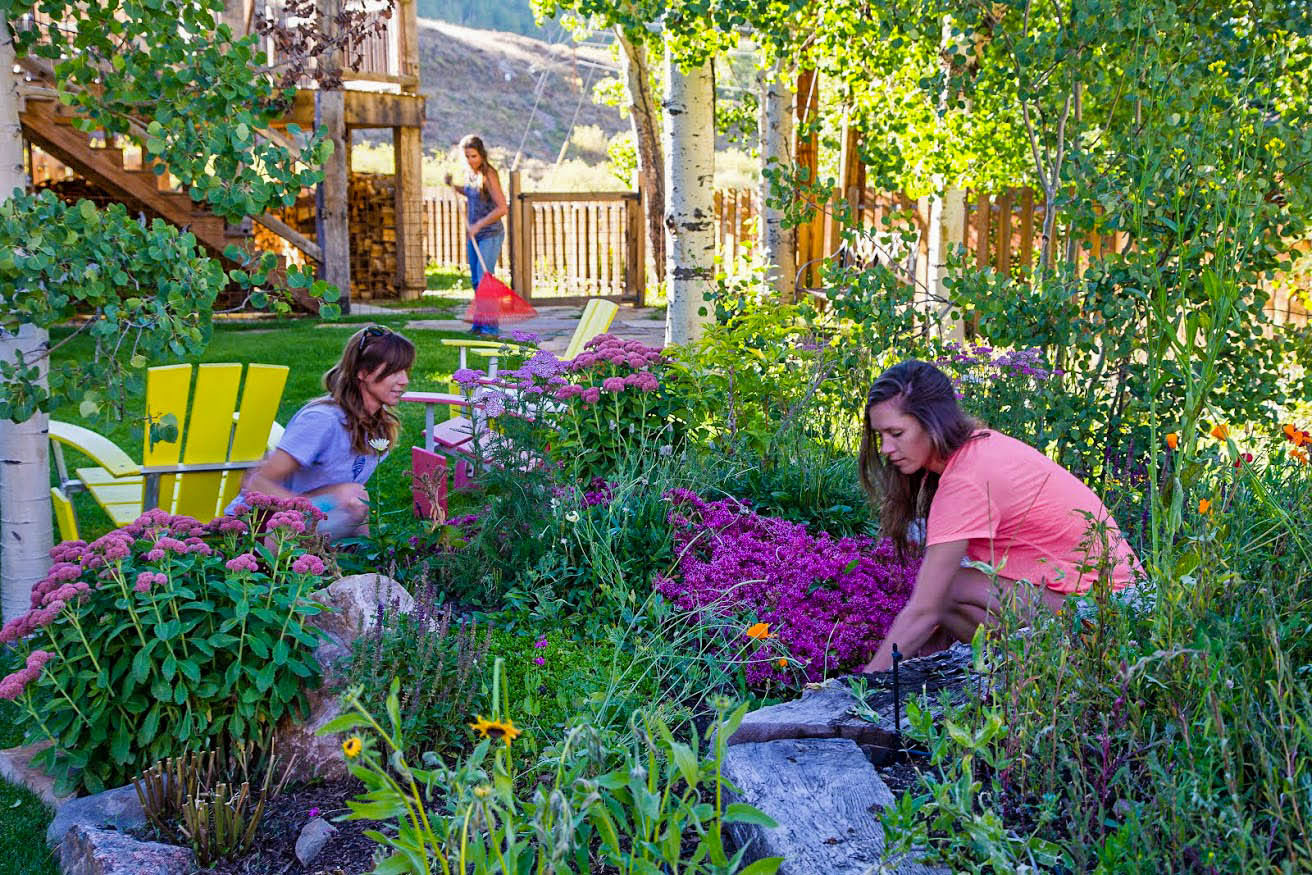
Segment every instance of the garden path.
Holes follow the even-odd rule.
[[[513,325],[513,329],[540,335],[540,347],[558,355],[565,351],[582,312],[582,306],[538,306],[536,317]],[[626,340],[635,340],[651,347],[660,348],[664,346],[665,324],[659,309],[624,306],[620,309],[608,333]],[[469,323],[456,319],[421,319],[406,322],[405,330],[469,331]],[[509,334],[510,327],[502,333]],[[353,312],[359,312],[353,304]]]

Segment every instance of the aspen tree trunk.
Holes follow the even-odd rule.
[[[665,161],[662,149],[660,109],[651,88],[650,70],[646,46],[629,40],[618,25],[615,30],[620,47],[629,98],[629,114],[636,145],[638,184],[646,219],[649,248],[657,282],[664,282],[666,274],[665,230],[666,192]]]
[[[667,46],[666,53],[665,140],[666,177],[668,188],[665,222],[668,301],[665,344],[684,344],[700,336],[702,325],[711,320],[705,294],[711,290],[715,249],[714,208],[714,91],[710,61],[685,72],[679,69]]]
[[[758,190],[760,250],[781,300],[793,300],[796,279],[796,228],[783,225],[784,210],[769,203],[771,188],[767,171],[784,171],[792,165],[792,157],[789,152],[793,139],[793,98],[781,75],[781,66],[777,61],[772,69],[758,76],[760,97],[758,126],[762,172],[761,182]]]
[[[53,544],[47,414],[39,412],[23,423],[0,420],[0,604],[5,622],[29,610],[31,588],[49,570],[49,551]],[[15,189],[25,189],[27,181],[24,173],[18,78],[14,73],[15,53],[7,20],[0,15],[0,201],[8,200]],[[39,385],[46,386],[48,332],[27,323],[15,335],[0,329],[0,360],[11,362],[20,357],[26,362],[39,361]]]

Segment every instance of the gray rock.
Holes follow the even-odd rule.
[[[34,744],[12,748],[0,751],[0,777],[12,784],[26,788],[39,798],[50,808],[56,808],[73,796],[57,796],[54,791],[54,779],[48,775],[40,768],[32,765],[30,761],[37,754],[49,746],[49,742],[39,742]]]
[[[329,840],[338,830],[321,817],[316,817],[307,823],[302,829],[295,845],[295,855],[302,865],[308,867],[318,855]]]
[[[778,824],[773,827],[737,822],[726,828],[736,847],[745,849],[744,864],[768,857],[784,857],[779,875],[864,875],[875,870],[901,875],[935,875],[948,870],[934,869],[910,859],[888,859],[880,812],[895,803],[893,795],[854,741],[834,738],[738,743],[727,749],[722,774],[741,792],[732,798],[754,805]]]
[[[192,852],[187,848],[137,840],[118,832],[88,827],[75,823],[65,834],[58,853],[61,870],[65,875],[186,875],[195,869]]]
[[[303,722],[285,717],[278,730],[277,748],[284,763],[292,763],[291,781],[300,782],[320,778],[331,780],[347,777],[349,773],[341,749],[341,738],[337,736],[318,736],[317,731],[343,713],[337,694],[330,691],[341,678],[339,667],[349,655],[354,640],[376,629],[380,606],[401,613],[412,613],[415,607],[414,599],[398,582],[378,573],[345,577],[310,595],[329,609],[311,618],[311,623],[325,632],[326,640],[316,649],[315,657],[324,674],[323,687],[307,692],[310,714]]]
[[[894,707],[890,673],[868,676],[870,683],[867,699],[874,720],[855,716],[852,712],[858,701],[849,693],[848,678],[831,679],[822,684],[809,686],[799,699],[762,708],[748,714],[728,741],[729,745],[765,742],[784,739],[831,738],[849,739],[866,748],[874,755],[889,751],[895,744]],[[984,680],[971,672],[971,651],[969,645],[957,644],[946,650],[929,656],[906,660],[900,667],[901,696],[900,713],[904,722],[906,701],[914,697],[934,714],[941,712],[940,697],[946,691],[948,702],[959,703],[978,693]]]
[[[76,824],[97,829],[112,828],[121,832],[142,828],[147,824],[147,819],[134,787],[131,784],[90,796],[71,799],[58,808],[46,834],[47,844],[52,847],[59,845],[70,828]]]

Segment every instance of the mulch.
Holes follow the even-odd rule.
[[[346,802],[364,791],[363,785],[355,778],[308,785],[285,792],[266,806],[262,822],[250,853],[236,861],[220,863],[212,869],[200,870],[208,875],[348,875],[361,875],[374,869],[374,854],[381,846],[362,834],[368,829],[384,830],[381,824],[371,821],[338,821],[334,819],[349,812]],[[333,824],[338,829],[308,867],[302,866],[295,856],[294,847],[302,829],[311,819],[309,812],[315,808],[319,809],[318,815]]]

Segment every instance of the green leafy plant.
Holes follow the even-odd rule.
[[[577,727],[541,768],[542,779],[529,791],[520,788],[513,755],[518,732],[509,716],[509,696],[499,662],[494,670],[492,719],[474,724],[486,736],[471,754],[450,766],[430,755],[423,770],[409,765],[397,741],[401,725],[396,681],[387,703],[387,730],[361,706],[355,690],[346,697],[353,711],[324,727],[324,733],[365,729],[368,737],[348,737],[343,749],[354,761],[350,769],[368,788],[347,817],[398,820],[395,836],[372,830],[369,835],[393,853],[376,872],[589,872],[604,864],[622,873],[650,872],[665,867],[696,873],[773,873],[782,861],[777,857],[742,867],[742,850],[730,856],[724,846],[723,825],[744,821],[773,826],[773,821],[747,804],[724,802],[726,782],[721,773],[726,741],[747,711],[743,705],[731,714],[719,710],[712,728],[715,740],[704,755],[695,735],[690,743],[678,742],[663,721],[634,718],[634,744],[608,749],[601,736]]]
[[[4,625],[0,640],[26,651],[25,667],[0,681],[0,698],[17,700],[29,714],[28,740],[52,742],[35,760],[55,777],[59,793],[81,788],[93,792],[122,784],[150,763],[225,738],[238,740],[258,736],[287,715],[305,713],[305,691],[318,685],[321,673],[312,653],[321,636],[308,620],[322,609],[305,596],[319,586],[325,563],[302,546],[302,538],[321,514],[302,498],[287,501],[252,494],[242,515],[206,523],[156,510],[92,543],[68,542],[55,547],[52,572],[32,590],[32,611]]]

